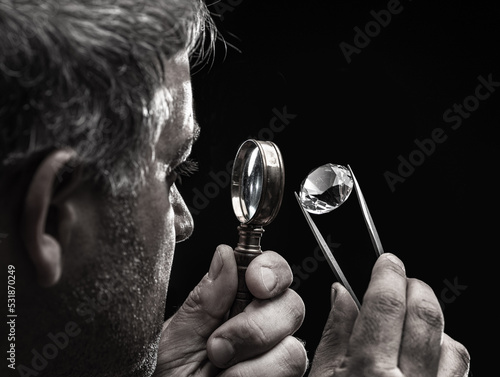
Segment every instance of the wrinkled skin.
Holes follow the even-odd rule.
[[[444,324],[443,314],[437,298],[430,287],[420,280],[406,277],[404,265],[395,255],[386,253],[378,259],[373,269],[370,283],[359,312],[348,292],[340,284],[335,283],[332,288],[332,308],[319,346],[314,359],[310,376],[315,377],[335,376],[340,377],[451,377],[468,376],[470,356],[464,346],[451,338],[443,332]]]

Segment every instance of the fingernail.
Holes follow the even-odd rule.
[[[398,266],[406,273],[404,265],[395,255],[389,253],[385,253],[387,259],[388,259],[392,262]]]
[[[223,263],[222,257],[219,250],[217,249],[212,259],[208,274],[208,277],[212,280],[218,279],[217,278],[220,273],[222,269],[224,264]]]
[[[269,292],[273,291],[277,284],[277,279],[275,274],[272,269],[271,269],[267,267],[261,267],[261,273],[262,281],[264,285]]]
[[[332,308],[334,306],[337,295],[337,290],[333,287],[332,286],[331,293],[331,304]]]
[[[214,339],[211,343],[211,348],[212,362],[219,367],[225,366],[233,359],[235,354],[234,349],[231,343],[227,339],[218,337]]]

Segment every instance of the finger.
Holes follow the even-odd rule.
[[[407,308],[404,326],[402,343],[399,361],[399,367],[405,375],[418,377],[431,376],[435,376],[437,373],[441,349],[441,342],[443,334],[444,324],[443,314],[439,303],[432,289],[426,284],[416,279],[407,279]]]
[[[210,335],[223,321],[225,315],[231,306],[237,290],[237,268],[232,248],[225,245],[219,245],[214,255],[208,272],[190,294],[179,310],[166,322],[162,336],[162,340],[166,339],[170,343],[164,348],[171,350],[176,347],[195,349],[200,345],[204,348],[206,340]]]
[[[465,377],[469,375],[470,361],[470,356],[466,348],[460,343],[452,339],[446,334],[444,334],[441,349],[441,355],[437,377]]]
[[[319,344],[316,351],[309,376],[310,377],[320,377],[332,375],[333,371],[342,363],[357,315],[358,315],[358,310],[356,305],[348,291],[340,283],[334,283],[332,287],[332,307],[328,318]]]
[[[403,263],[393,254],[385,253],[379,257],[374,266],[370,282],[364,297],[362,306],[354,326],[348,349],[349,365],[362,365],[377,369],[387,369],[396,368],[398,364],[398,357],[401,340],[406,307],[406,277]]]
[[[215,365],[221,368],[226,368],[237,363],[259,355],[271,349],[287,336],[293,334],[301,325],[304,317],[305,307],[299,295],[290,289],[278,297],[268,300],[255,300],[245,308],[245,311],[227,321],[213,333],[207,343],[208,356]]]
[[[176,314],[173,320],[181,320],[193,324],[192,331],[196,332],[201,336],[208,337],[214,329],[214,326],[218,326],[231,306],[235,296],[237,288],[237,269],[232,248],[226,245],[218,246],[214,255],[208,272],[197,286],[190,293],[188,297]]]
[[[290,377],[303,376],[307,368],[307,355],[303,344],[297,339],[291,336],[289,336],[284,339],[275,347],[269,351],[253,359],[241,362],[225,370],[219,377],[249,377],[262,376],[285,377]]]
[[[247,286],[254,297],[261,299],[266,299],[274,297],[284,292],[289,287],[293,280],[293,274],[288,264],[284,258],[278,254],[272,251],[266,251],[254,259],[249,265],[245,275]]]

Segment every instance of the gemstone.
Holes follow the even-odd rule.
[[[302,183],[299,196],[305,210],[314,214],[322,214],[330,212],[338,207],[348,199],[353,187],[353,179],[349,170],[344,166],[328,163],[317,168],[311,171]]]

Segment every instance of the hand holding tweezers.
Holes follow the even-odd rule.
[[[295,196],[310,228],[318,243],[337,280],[341,282],[351,295],[358,307],[360,307],[360,303],[337,262],[326,242],[308,212],[304,208],[298,195],[295,191]],[[378,258],[384,251],[379,236],[365,200],[358,183],[350,166],[347,165],[353,179],[353,183],[368,231],[377,256]]]

